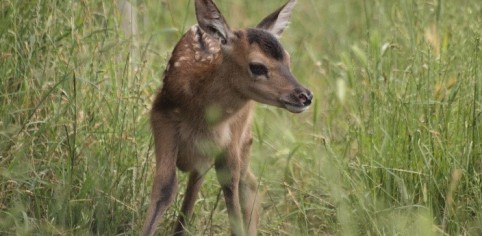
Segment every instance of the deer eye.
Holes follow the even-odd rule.
[[[260,76],[264,75],[267,76],[268,72],[268,71],[267,67],[262,64],[256,63],[250,63],[249,66],[249,68],[252,74],[256,76]]]

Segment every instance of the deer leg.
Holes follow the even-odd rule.
[[[244,222],[244,225],[247,235],[253,236],[257,235],[258,213],[258,207],[257,184],[256,179],[249,169],[248,169],[241,178],[239,186],[240,196],[240,202],[242,210]]]
[[[243,222],[239,197],[240,166],[238,158],[235,156],[228,156],[226,157],[222,157],[217,160],[215,164],[216,174],[219,182],[223,191],[224,196],[227,209],[231,230],[231,235],[244,236]]]
[[[167,122],[159,113],[153,113],[151,119],[154,136],[156,159],[156,167],[151,196],[151,201],[147,213],[143,228],[142,235],[147,236],[153,235],[158,224],[160,218],[167,208],[174,200],[177,190],[176,166],[177,154],[177,146],[175,142],[175,127]]]
[[[259,215],[258,214],[258,203],[257,188],[258,188],[256,179],[252,172],[251,172],[249,164],[250,160],[250,151],[253,140],[250,132],[245,137],[245,139],[241,151],[241,159],[242,163],[241,168],[241,176],[239,188],[240,194],[240,202],[242,210],[243,216],[244,225],[247,235],[253,236],[257,235],[257,227]]]
[[[203,182],[204,177],[196,171],[192,171],[190,175],[185,194],[180,214],[175,228],[174,235],[184,235],[184,229],[186,225],[186,221],[191,217],[193,210],[194,205]]]
[[[172,202],[176,194],[177,188],[177,180],[175,170],[174,168],[172,171],[166,170],[161,170],[162,174],[157,174],[158,170],[154,179],[154,183],[152,188],[151,199],[143,229],[142,235],[149,236],[154,234],[156,228],[160,217]]]

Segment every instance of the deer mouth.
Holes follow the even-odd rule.
[[[313,97],[312,93],[308,90],[303,88],[298,88],[294,90],[294,92],[287,96],[283,97],[281,97],[279,101],[281,102],[284,108],[293,113],[300,113],[308,109],[312,102]]]
[[[303,105],[291,103],[286,101],[282,101],[283,107],[289,111],[293,113],[299,113],[303,112],[308,109],[310,105]]]

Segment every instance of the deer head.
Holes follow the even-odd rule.
[[[231,30],[225,19],[212,0],[196,0],[195,4],[197,20],[202,33],[200,41],[205,40],[202,44],[213,52],[221,54],[222,60],[218,60],[215,75],[229,81],[231,87],[241,96],[258,102],[283,108],[295,113],[302,112],[308,108],[311,103],[313,96],[309,90],[300,85],[290,70],[290,56],[283,48],[278,39],[288,25],[290,16],[296,0],[291,0],[283,6],[262,20],[256,27],[235,31]]]

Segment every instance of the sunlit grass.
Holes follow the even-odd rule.
[[[482,8],[478,0],[452,1],[300,0],[290,25],[281,40],[291,54],[293,73],[314,92],[316,101],[308,112],[298,115],[263,105],[258,105],[253,130],[255,137],[252,153],[252,166],[260,184],[259,196],[262,200],[259,233],[266,235],[482,235],[482,87],[481,62]],[[154,163],[148,117],[152,97],[161,84],[162,71],[173,47],[184,31],[194,23],[193,1],[131,1],[137,12],[136,25],[123,25],[128,17],[136,14],[126,12],[121,3],[96,1],[7,1],[0,3],[0,234],[12,235],[45,234],[138,234],[147,207]],[[207,176],[190,225],[192,235],[224,235],[228,232],[226,212],[215,175],[212,170]],[[280,5],[284,1],[218,1],[218,5],[234,28],[255,25],[257,21]],[[162,235],[169,234],[180,207],[186,176],[179,174],[181,185],[176,202],[166,213],[158,232]]]

